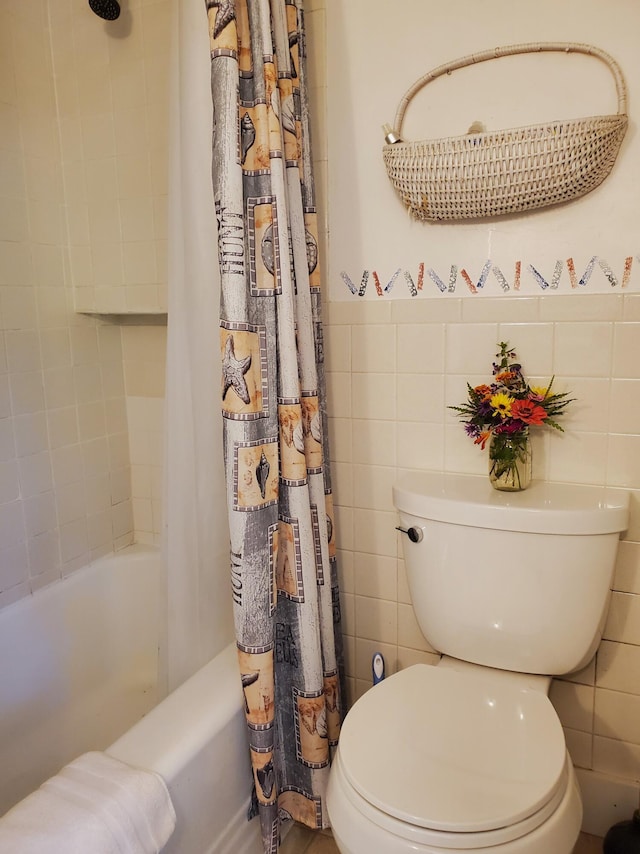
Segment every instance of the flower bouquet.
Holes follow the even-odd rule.
[[[522,367],[516,360],[516,352],[502,341],[493,366],[493,381],[488,385],[484,384],[474,387],[467,383],[468,401],[460,406],[451,406],[463,423],[467,434],[483,449],[489,440],[489,472],[492,485],[497,489],[516,491],[524,489],[528,486],[531,478],[531,451],[529,433],[530,427],[545,426],[564,431],[555,419],[563,414],[567,405],[574,400],[567,392],[552,392],[553,376],[547,386],[530,386],[523,376]]]

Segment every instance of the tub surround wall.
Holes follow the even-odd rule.
[[[125,323],[122,327],[124,372],[125,380],[127,418],[131,467],[131,490],[135,542],[160,545],[162,540],[163,520],[164,424],[165,406],[165,362],[167,327],[162,323],[151,323],[131,326]]]
[[[162,527],[163,406],[166,339],[167,277],[167,201],[170,41],[171,4],[166,0],[127,0],[117,21],[105,22],[94,16],[85,0],[70,0],[50,7],[51,41],[63,169],[69,265],[67,286],[73,291],[75,310],[105,315],[122,326],[122,352],[131,473],[130,489],[134,542],[159,543]]]
[[[0,607],[83,566],[100,555],[136,541],[158,542],[161,528],[161,460],[166,328],[139,316],[166,312],[166,166],[167,162],[169,6],[168,0],[132,0],[124,5],[120,21],[108,24],[93,14],[85,0],[36,0],[27,4],[4,4],[0,10],[0,243]],[[76,311],[96,312],[97,318]]]
[[[127,0],[117,21],[106,22],[97,17],[84,0],[49,3],[50,33],[62,159],[71,282],[77,310],[107,313],[166,312],[167,164],[168,131],[169,27],[170,5],[168,0]]]
[[[46,2],[24,4],[4,4],[0,10],[2,132],[0,136],[0,404],[0,607],[78,568],[99,555],[130,543],[132,538],[131,492],[121,337],[119,329],[75,314],[67,277],[62,164]]]

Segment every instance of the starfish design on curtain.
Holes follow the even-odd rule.
[[[251,354],[243,359],[237,359],[235,353],[233,335],[228,335],[226,342],[222,365],[223,373],[223,384],[222,399],[224,399],[229,388],[233,388],[236,393],[245,404],[250,404],[250,396],[244,376],[251,366]]]
[[[214,24],[213,37],[217,38],[224,29],[235,17],[235,0],[207,0],[207,9],[217,7],[216,19]]]

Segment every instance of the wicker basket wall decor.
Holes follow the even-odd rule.
[[[437,67],[414,83],[400,101],[392,130],[387,124],[383,159],[391,182],[414,218],[430,221],[459,220],[507,215],[566,202],[588,193],[600,184],[611,171],[627,128],[626,85],[619,66],[611,56],[598,48],[585,44],[553,42],[505,46],[470,55]],[[618,114],[586,117],[503,130],[413,142],[401,139],[403,118],[410,101],[421,88],[438,77],[465,66],[510,55],[545,51],[584,53],[604,60],[614,77],[618,102]]]

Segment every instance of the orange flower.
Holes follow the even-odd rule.
[[[511,371],[504,371],[496,376],[496,381],[503,384],[508,385],[510,381],[512,381],[516,376],[515,372]]]
[[[474,387],[474,392],[485,401],[489,400],[493,393],[490,387],[486,384],[482,384]]]
[[[490,436],[490,432],[486,431],[481,433],[474,441],[474,444],[478,444],[481,446],[481,450],[484,450],[486,443]]]
[[[515,400],[511,406],[511,416],[520,420],[526,424],[531,425],[542,425],[547,418],[547,413],[544,408],[540,406],[535,402],[531,400]]]

